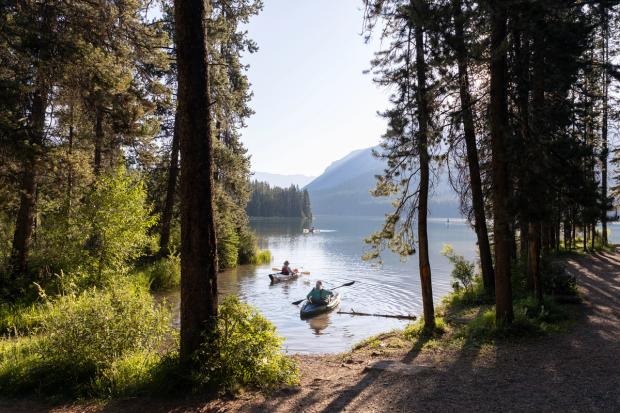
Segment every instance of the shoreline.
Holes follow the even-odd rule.
[[[243,413],[300,411],[314,413],[342,412],[433,411],[477,412],[481,411],[616,411],[620,409],[620,399],[617,394],[620,383],[617,367],[620,354],[620,250],[617,246],[614,251],[582,256],[577,255],[566,259],[567,271],[576,276],[582,303],[566,304],[574,316],[563,327],[543,335],[518,338],[485,340],[478,342],[471,336],[460,338],[454,336],[454,327],[465,326],[484,310],[484,306],[451,318],[445,314],[446,332],[443,336],[405,338],[403,332],[388,332],[367,340],[352,351],[333,354],[291,356],[300,363],[301,381],[300,386],[282,386],[270,391],[249,390],[236,396],[211,399],[198,395],[163,398],[141,397],[103,401],[78,402],[62,405],[45,403],[32,399],[0,400],[0,412],[130,412],[137,411],[162,412],[238,412]]]

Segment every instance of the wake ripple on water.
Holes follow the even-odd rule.
[[[319,278],[330,289],[351,281],[356,281],[353,286],[339,289],[342,293],[341,309],[386,314],[421,315],[422,305],[417,255],[404,262],[386,252],[382,266],[360,260],[364,250],[363,239],[379,226],[380,220],[363,220],[337,217],[316,217],[313,224],[318,228],[324,227],[332,230],[311,234],[301,234],[301,224],[292,224],[288,221],[261,222],[255,229],[263,247],[272,251],[273,262],[264,266],[244,266],[220,274],[218,284],[223,295],[235,294],[256,307],[277,327],[279,334],[285,337],[285,351],[297,353],[317,353],[338,352],[350,349],[353,344],[369,336],[405,326],[407,321],[385,318],[363,317],[332,313],[305,320],[299,319],[299,308],[290,303],[303,298]],[[449,225],[440,220],[429,223],[430,244],[429,249],[432,268],[433,294],[436,303],[451,290],[451,267],[446,258],[440,255],[443,243],[451,243],[456,252],[470,259],[475,259],[475,235],[469,226],[451,219]],[[272,266],[278,267],[287,258],[293,266],[312,273],[289,283],[270,285],[268,277]],[[178,292],[171,295],[172,299],[178,300]]]

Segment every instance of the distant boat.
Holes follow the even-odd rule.
[[[312,228],[304,228],[303,231],[304,234],[311,233],[319,233],[320,231],[320,229]]]

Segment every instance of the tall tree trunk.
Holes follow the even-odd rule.
[[[520,28],[523,26],[523,13],[518,14],[518,21],[514,26],[513,33],[515,61],[515,71],[518,79],[517,84],[517,105],[519,116],[518,124],[519,126],[518,135],[520,139],[519,143],[524,149],[527,145],[531,138],[529,117],[530,68],[530,58],[531,54],[530,50],[528,32]],[[519,216],[520,248],[520,258],[526,263],[528,259],[528,249],[529,227],[530,214],[526,204],[521,199],[519,203],[521,208]],[[518,184],[518,189],[517,193],[523,198],[528,191],[526,187],[526,168],[519,164],[517,180]],[[533,283],[528,282],[528,286]]]
[[[170,253],[169,247],[171,224],[174,206],[174,202],[176,193],[176,187],[179,171],[178,161],[179,149],[179,142],[178,111],[175,115],[175,121],[171,148],[167,187],[165,202],[162,215],[160,230],[160,248],[159,255],[163,257],[168,256]]]
[[[539,148],[543,147],[541,142],[545,139],[544,134],[545,85],[544,60],[544,42],[543,44],[542,19],[534,30],[533,37],[533,67],[532,90],[533,128],[532,138],[534,141],[529,149],[536,152],[533,159],[537,159]],[[532,285],[534,294],[539,304],[542,303],[540,264],[541,246],[541,235],[542,237],[542,247],[547,254],[548,250],[549,240],[548,238],[549,230],[547,222],[541,223],[540,219],[541,213],[536,211],[537,217],[530,223],[529,232],[530,230],[529,241],[535,245],[530,245],[528,257],[528,279],[532,279]],[[538,179],[542,178],[539,173],[535,178]],[[547,208],[546,204],[538,207],[541,208]],[[538,196],[542,196],[544,200],[544,194],[535,194]]]
[[[73,153],[74,133],[74,105],[72,101],[70,108],[70,120],[68,140],[68,145],[69,161],[67,175],[67,213],[70,214],[71,213],[73,190],[73,161],[72,157]]]
[[[507,33],[507,21],[506,10],[499,0],[490,1],[491,9],[491,45],[490,84],[490,122],[492,149],[493,195],[495,258],[496,323],[499,327],[511,324],[513,316],[511,281],[511,244],[510,217],[508,208],[509,184],[507,173],[507,160],[505,132],[507,128],[507,75],[506,52],[504,44]]]
[[[10,263],[14,282],[27,282],[28,260],[32,241],[36,207],[37,178],[38,162],[44,139],[45,129],[45,118],[49,91],[49,87],[43,79],[38,79],[37,87],[33,94],[32,100],[30,126],[28,133],[29,145],[23,158],[20,191],[20,202],[13,239]]]
[[[534,294],[539,304],[542,302],[541,278],[540,275],[540,249],[541,223],[530,223],[528,237],[529,250],[528,259],[528,287]]]
[[[207,25],[210,3],[206,0],[178,0],[174,2],[178,73],[178,111],[181,165],[181,235],[182,239],[181,254],[181,338],[180,355],[182,363],[190,365],[193,353],[203,344],[203,331],[215,331],[217,318],[217,248],[214,215],[213,195],[214,190],[213,179],[213,140],[211,126],[208,61]]]
[[[103,113],[102,109],[98,103],[95,110],[95,141],[94,164],[94,175],[99,176],[101,171],[102,157],[102,149],[104,136],[103,127]]]
[[[528,234],[529,230],[528,228],[528,224],[522,216],[519,222],[520,244],[519,248],[520,250],[520,259],[524,261],[527,260],[528,252]]]
[[[607,9],[605,5],[601,5],[603,25],[603,58],[604,62],[603,73],[603,113],[601,138],[602,142],[601,159],[601,178],[602,212],[601,216],[602,230],[601,237],[602,245],[605,246],[608,244],[607,233],[607,216],[608,168],[608,100],[609,78],[608,72],[609,54],[609,34]]]
[[[417,91],[418,117],[419,128],[417,140],[417,148],[419,153],[420,173],[420,180],[418,214],[419,269],[421,282],[425,330],[433,330],[435,326],[434,306],[432,293],[431,272],[429,257],[427,226],[428,200],[430,174],[429,169],[428,138],[430,118],[430,111],[427,93],[426,82],[427,72],[424,47],[424,30],[418,23],[415,28],[416,58],[416,71],[418,84]]]
[[[454,0],[453,4],[454,12],[455,39],[455,49],[458,65],[460,89],[461,111],[466,146],[473,206],[475,219],[475,229],[477,237],[484,288],[485,292],[491,296],[494,292],[494,274],[485,213],[479,162],[474,122],[473,107],[470,91],[468,71],[467,52],[464,37],[463,16],[461,7],[461,0]]]

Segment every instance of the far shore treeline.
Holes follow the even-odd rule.
[[[251,186],[252,195],[245,209],[249,217],[276,217],[299,218],[312,218],[310,199],[307,189],[300,189],[297,185],[292,185],[288,188],[272,187],[268,183],[259,181],[252,181]]]

